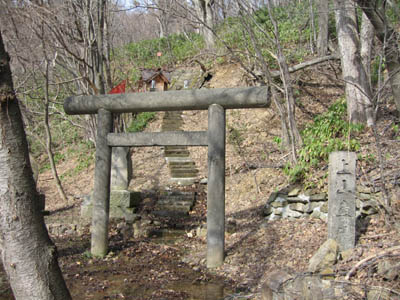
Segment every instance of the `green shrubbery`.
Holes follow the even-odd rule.
[[[144,129],[151,120],[154,119],[156,113],[154,112],[141,112],[143,113],[139,113],[136,115],[135,116],[130,123],[128,129],[127,127],[127,132],[136,132],[143,131]]]
[[[134,81],[137,77],[139,68],[156,68],[166,66],[175,66],[196,55],[204,48],[204,41],[201,35],[194,33],[188,34],[172,34],[167,37],[140,41],[141,42],[130,43],[123,47],[114,51],[113,60],[119,60],[124,65],[129,67],[129,78]],[[286,56],[290,62],[300,62],[306,54],[310,36],[309,15],[309,2],[295,2],[283,7],[273,7],[273,14],[278,25],[280,40]],[[227,46],[234,51],[237,57],[247,60],[256,56],[252,43],[243,25],[240,17],[228,17],[214,29],[218,36],[216,46],[217,53],[226,53]],[[270,53],[275,52],[273,43],[271,43],[272,33],[272,26],[267,9],[259,9],[253,16],[248,16],[247,22],[252,24],[258,45],[266,61],[273,69],[277,63]],[[161,52],[162,56],[158,57],[156,52]],[[270,37],[266,37],[262,31],[266,32]],[[121,77],[126,77],[126,71]]]
[[[204,44],[202,37],[197,34],[193,33],[186,36],[182,34],[172,34],[167,37],[141,41],[134,43],[130,43],[116,52],[118,56],[126,56],[136,67],[151,68],[155,68],[165,66],[172,66],[181,62],[193,56],[199,52],[199,50],[203,48]],[[162,56],[158,57],[157,53],[162,52]]]
[[[226,19],[222,25],[221,23],[217,29],[220,39],[217,45],[223,49],[226,45],[232,49],[237,57],[248,60],[257,56],[251,40],[242,23],[245,22],[251,25],[259,48],[265,60],[271,68],[278,68],[276,60],[270,54],[275,52],[275,46],[273,42],[273,28],[267,8],[257,10],[253,16],[248,16],[246,21],[238,17],[231,17]],[[278,26],[280,43],[289,62],[297,63],[302,61],[308,51],[310,34],[309,17],[309,9],[308,2],[296,2],[283,7],[277,7],[273,8],[273,15]]]
[[[331,152],[344,150],[355,151],[359,150],[360,144],[355,138],[351,137],[351,133],[358,132],[364,129],[362,125],[349,124],[346,119],[347,111],[346,100],[341,99],[329,107],[328,111],[316,117],[313,123],[307,126],[302,132],[303,145],[298,152],[298,163],[293,166],[288,164],[284,169],[291,182],[307,180],[311,180],[311,169],[327,162]]]
[[[286,6],[277,6],[272,9],[272,14],[277,24],[280,37],[280,42],[284,45],[289,45],[293,46],[308,40],[310,35],[309,16],[309,2],[296,2]],[[270,19],[268,9],[264,8],[257,11],[255,15],[256,21],[264,27],[267,32],[273,32],[273,27]]]

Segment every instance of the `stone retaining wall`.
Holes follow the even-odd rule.
[[[50,236],[56,236],[69,235],[76,234],[80,235],[81,233],[81,225],[79,224],[74,224],[56,223],[52,223],[50,224],[46,224],[47,230]]]
[[[299,189],[296,188],[289,191],[272,192],[264,209],[264,214],[267,220],[274,220],[282,218],[301,218],[308,217],[320,219],[326,222],[328,215],[328,198],[326,193],[317,193],[313,194],[308,192],[303,192]],[[356,206],[357,216],[369,216],[377,213],[379,208],[379,200],[382,196],[381,192],[374,193],[371,188],[362,186],[357,187],[356,202]]]

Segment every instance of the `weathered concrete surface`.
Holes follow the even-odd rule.
[[[111,176],[111,190],[127,190],[132,176],[132,163],[129,148],[127,147],[113,147],[112,150]]]
[[[253,108],[258,108],[269,107],[270,103],[270,99],[268,91],[268,87],[247,87],[243,88],[200,89],[196,90],[166,91],[162,92],[142,93],[133,93],[106,95],[100,95],[78,96],[66,98],[64,102],[64,109],[67,114],[96,114],[101,108],[114,113],[157,111],[198,110],[206,110],[211,104],[217,104],[226,109]]]
[[[194,132],[190,132],[172,131],[170,132],[151,132],[123,133],[117,133],[109,134],[107,138],[109,146],[138,147],[157,146],[207,146],[208,143],[207,138],[207,133],[204,131]]]
[[[328,204],[328,238],[336,240],[339,246],[340,251],[354,248],[356,232],[355,228],[356,220],[356,184],[355,179],[356,157],[356,153],[352,152],[339,151],[331,153],[329,157]]]
[[[133,213],[141,201],[141,193],[132,191],[122,190],[115,190],[110,192],[110,198],[109,219],[124,219],[128,221],[134,217]],[[84,223],[92,218],[93,205],[92,200],[90,195],[84,196],[84,200],[81,206],[81,214],[82,222]]]
[[[91,253],[95,256],[105,256],[108,251],[108,233],[109,211],[110,176],[111,168],[111,148],[107,144],[107,134],[112,131],[113,121],[112,114],[108,111],[100,109],[98,114],[97,127],[96,150],[95,172],[93,198],[92,226],[91,231]]]
[[[209,143],[208,152],[208,183],[207,206],[207,268],[213,268],[222,265],[224,260],[224,243],[225,221],[225,119],[225,111],[223,107],[216,104],[210,106],[208,114],[208,139]]]
[[[130,208],[138,206],[141,200],[141,194],[138,192],[131,191],[125,190],[112,190],[110,193],[110,207],[119,207]]]

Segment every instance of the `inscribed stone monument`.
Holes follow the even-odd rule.
[[[356,205],[355,197],[356,185],[355,181],[356,161],[356,154],[353,152],[340,151],[331,153],[329,157],[329,180],[328,223],[328,238],[336,240],[341,251],[354,248],[355,244]]]

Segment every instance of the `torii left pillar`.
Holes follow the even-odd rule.
[[[91,255],[103,257],[108,253],[108,234],[109,212],[110,175],[111,171],[111,155],[112,149],[107,142],[107,135],[113,131],[113,117],[111,112],[100,108],[98,112],[96,145],[94,188],[92,200],[93,204],[91,234]]]

